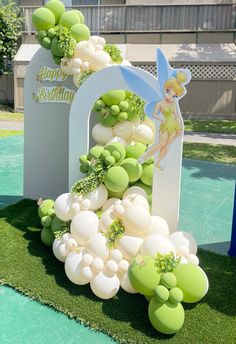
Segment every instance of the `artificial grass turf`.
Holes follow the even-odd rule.
[[[236,342],[236,262],[235,258],[221,256],[201,250],[199,254],[201,265],[209,277],[210,288],[206,297],[198,304],[184,305],[186,312],[186,319],[183,328],[174,336],[165,336],[158,333],[152,328],[147,315],[147,303],[143,296],[137,294],[133,295],[120,291],[115,298],[105,301],[98,299],[90,290],[89,286],[78,286],[70,282],[65,274],[63,265],[54,256],[51,249],[44,246],[40,239],[40,233],[30,231],[27,227],[40,228],[36,202],[31,200],[23,200],[0,211],[0,283],[9,285],[29,296],[49,305],[66,314],[89,325],[93,328],[104,331],[122,343],[149,344],[159,343],[198,344],[207,343],[232,344]]]
[[[214,162],[218,163],[231,164],[236,164],[236,148],[235,146],[223,145],[219,145],[200,143],[186,143],[185,141],[183,148],[183,157],[186,158],[197,160],[205,160]]]
[[[234,120],[198,120],[194,119],[192,120],[184,120],[184,127],[185,131],[190,132],[202,132],[215,133],[236,134],[236,121]]]

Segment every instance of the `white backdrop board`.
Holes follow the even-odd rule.
[[[70,89],[76,90],[71,77],[69,77],[64,81],[41,81],[37,80],[37,76],[41,68],[45,66],[54,69],[59,69],[54,63],[49,52],[41,47],[34,56],[29,65],[25,81],[25,91],[24,100],[25,108],[24,131],[24,197],[36,199],[40,197],[46,198],[49,197],[54,198],[62,193],[67,192],[69,187],[68,182],[69,121],[70,104],[59,102],[50,102],[40,103],[35,101],[34,96],[39,91],[40,87],[45,87],[64,86]]]

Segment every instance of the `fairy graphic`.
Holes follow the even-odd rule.
[[[133,70],[129,69],[129,67],[121,67],[122,74],[128,84],[132,87],[133,91],[142,96],[146,100],[145,113],[156,123],[156,136],[155,143],[153,143],[139,160],[139,163],[143,163],[148,160],[151,156],[155,156],[155,166],[162,170],[163,170],[162,160],[164,159],[168,152],[170,147],[177,137],[183,137],[183,121],[178,102],[186,93],[185,85],[190,82],[191,76],[190,71],[186,69],[175,69],[171,67],[161,49],[157,48],[157,87],[155,88]]]

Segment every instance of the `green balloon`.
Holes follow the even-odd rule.
[[[51,226],[51,230],[54,235],[57,232],[62,230],[62,226],[64,222],[57,217],[58,216],[55,216],[52,221]]]
[[[52,40],[56,35],[56,32],[54,28],[50,28],[47,32],[48,38],[49,36]],[[55,0],[57,1],[59,0]]]
[[[105,103],[100,99],[96,101],[95,106],[96,111],[101,111],[101,108],[102,110],[105,106]]]
[[[55,0],[49,0],[45,5],[45,7],[49,9],[54,15],[55,19],[55,24],[59,24],[58,23],[60,19],[60,18],[65,11],[65,7],[63,3],[61,1]]]
[[[181,303],[174,304],[169,301],[164,302],[166,303],[158,302],[155,297],[153,297],[149,303],[148,312],[149,318],[151,323],[155,329],[161,333],[166,334],[174,334],[180,330],[184,323],[185,316],[183,307]]]
[[[100,156],[103,161],[105,161],[106,158],[111,155],[109,151],[105,149],[101,152],[101,155]]]
[[[89,151],[89,155],[88,153],[89,160],[90,159],[94,158],[97,159],[99,158],[101,154],[104,149],[104,147],[100,146],[96,146],[92,147]]]
[[[112,166],[115,165],[116,162],[114,157],[113,156],[109,156],[105,158],[105,161],[106,165],[110,166],[108,165]]]
[[[120,109],[118,105],[112,105],[110,109],[111,113],[111,114],[115,116],[119,114],[120,110]]]
[[[193,303],[197,302],[203,298],[206,294],[208,290],[208,280],[206,275],[204,271],[198,266],[191,264],[179,264],[173,271],[177,279],[177,287],[180,288],[183,293],[183,302],[189,303]]]
[[[142,165],[143,169],[143,172],[141,178],[140,178],[143,183],[149,186],[151,186],[153,182],[153,164],[144,164]]]
[[[47,200],[43,200],[42,203],[43,206],[46,206],[51,208],[54,207],[55,201],[50,199],[45,199]]]
[[[151,257],[142,257],[139,263],[136,256],[136,258],[130,264],[128,272],[129,280],[133,288],[138,292],[146,296],[153,296],[155,293],[156,288],[158,285],[160,281],[160,276],[155,265],[155,260]]]
[[[52,219],[55,217],[55,210],[53,209],[49,209],[48,214]]]
[[[37,33],[37,37],[40,41],[41,40],[45,37],[47,37],[47,32],[45,30],[41,30]]]
[[[52,218],[48,215],[41,218],[41,225],[44,227],[49,227],[51,226]]]
[[[127,120],[128,116],[127,112],[123,112],[123,111],[119,113],[117,117],[120,122]]]
[[[109,169],[106,175],[104,182],[105,185],[108,189],[109,190],[113,192],[121,192],[125,190],[128,187],[129,179],[127,172],[121,167],[119,166],[114,166],[110,168]]]
[[[59,24],[66,27],[70,29],[73,26],[80,23],[80,19],[78,15],[73,11],[67,11],[63,13],[59,21]]]
[[[129,107],[129,103],[126,101],[121,101],[119,105],[120,110],[123,111],[127,111]]]
[[[138,163],[136,159],[131,158],[127,158],[121,162],[120,166],[124,168],[128,174],[129,178],[129,182],[134,182],[136,181],[141,177],[142,173],[142,165]]]
[[[78,15],[80,19],[80,23],[84,24],[85,21],[84,16],[82,12],[78,10],[71,10],[74,12]]]
[[[40,8],[39,8],[34,11],[32,17],[32,21],[33,25],[37,31],[42,30],[47,30],[55,25],[55,18],[53,13],[48,9],[44,7]]]
[[[45,49],[50,49],[51,43],[51,38],[49,37],[44,37],[41,42],[42,47],[47,48]]]
[[[50,228],[48,228],[44,227],[41,232],[41,239],[43,243],[47,246],[51,247],[53,244],[53,240],[54,242],[55,237]]]
[[[43,219],[43,217],[48,215],[48,211],[54,207],[54,201],[52,200],[44,200],[40,206],[39,206],[38,210],[38,214],[41,220],[42,217]]]
[[[64,54],[57,39],[58,38],[53,38],[52,41],[51,46],[51,50],[52,54],[57,56],[59,57],[63,57],[64,55]]]
[[[156,288],[155,293],[155,297],[157,301],[162,303],[166,302],[169,298],[169,296],[170,294],[168,289],[162,285],[158,285]]]
[[[118,119],[116,118],[117,117],[110,114],[109,114],[104,117],[102,116],[101,115],[99,120],[100,124],[101,124],[106,127],[113,127],[116,123],[117,125]]]
[[[53,60],[56,65],[60,65],[61,63],[61,57],[57,56],[52,54],[52,56]]]
[[[135,184],[134,182],[134,186],[136,186],[142,188],[146,193],[148,197],[151,196],[152,196],[152,187],[150,186],[148,186],[143,183],[139,180],[139,182],[138,180]]]
[[[132,158],[137,159],[141,157],[145,152],[146,150],[146,146],[144,144],[137,142],[133,143],[135,144],[131,144],[127,146],[126,147],[126,157],[128,158]]]
[[[128,111],[127,112],[128,116],[128,120],[131,121],[137,118],[136,114],[134,112]]]
[[[79,158],[79,161],[81,164],[86,161],[88,160],[88,156],[84,154],[85,155],[81,155]]]
[[[161,284],[167,288],[170,289],[176,287],[177,281],[176,277],[173,273],[169,272],[165,273],[164,273],[161,278]]]
[[[102,99],[106,105],[110,106],[115,105],[119,105],[121,101],[125,100],[125,91],[121,90],[113,90],[108,92],[104,94],[103,93]]]
[[[124,190],[120,192],[113,192],[109,190],[108,191],[108,198],[115,198],[122,199],[123,193],[124,195],[125,190]]]
[[[179,288],[175,287],[171,289],[169,293],[169,300],[173,303],[178,303],[182,301],[183,299],[183,293]]]
[[[80,23],[72,26],[70,30],[71,36],[78,42],[82,41],[86,41],[89,40],[90,36],[90,31],[88,27],[84,24],[80,24]]]
[[[117,142],[111,142],[105,146],[105,150],[106,150],[115,158],[116,162],[120,162],[120,161],[124,160],[125,156],[126,153],[125,148],[121,143]],[[119,155],[117,154],[118,152],[119,154]]]

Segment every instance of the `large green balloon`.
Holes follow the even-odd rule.
[[[78,10],[71,10],[74,12],[78,15],[80,19],[80,23],[84,24],[85,21],[84,16],[82,12]]]
[[[206,275],[204,271],[198,266],[191,264],[179,264],[173,271],[177,279],[177,286],[182,290],[183,294],[183,302],[189,303],[193,303],[197,302],[203,298],[206,294],[208,290],[208,280]]]
[[[44,7],[43,8],[39,8],[34,11],[32,17],[32,21],[33,25],[37,31],[42,30],[47,30],[53,26],[55,25],[55,18],[53,13],[48,9]]]
[[[103,93],[102,99],[106,105],[110,106],[115,105],[119,105],[121,101],[125,100],[125,91],[121,90],[113,90],[108,92],[104,94]]]
[[[130,264],[128,272],[129,280],[133,288],[140,293],[146,296],[152,296],[155,294],[155,290],[160,281],[160,276],[157,271],[157,269],[155,265],[155,260],[151,257],[143,257],[143,260],[137,262],[137,258],[135,258],[131,264]]]
[[[128,174],[129,178],[129,182],[134,182],[138,180],[142,174],[142,165],[138,163],[136,159],[131,158],[127,158],[121,162],[120,166],[124,168]]]
[[[164,334],[173,334],[179,331],[183,325],[185,317],[184,311],[183,307],[181,303],[174,304],[168,301],[164,302],[166,303],[158,302],[155,296],[151,300],[149,304],[148,311],[149,318],[151,323],[156,330]]]
[[[65,11],[65,7],[63,3],[61,1],[55,0],[51,0],[45,4],[46,9],[47,8],[54,14],[55,18],[55,24],[59,24],[58,23],[60,19],[60,18]]]
[[[136,143],[131,144],[126,147],[126,157],[129,158],[133,158],[137,159],[141,157],[145,152],[146,150],[146,146],[143,144],[138,142],[134,142]]]
[[[64,54],[57,39],[58,38],[53,38],[51,44],[51,52],[52,54],[57,56],[59,57],[63,57],[64,55]]]
[[[140,178],[143,183],[149,186],[151,186],[153,182],[153,168],[154,170],[153,164],[143,164],[142,166],[143,168],[143,172],[141,178]]]
[[[124,190],[123,190],[120,192],[113,192],[109,190],[108,191],[108,198],[115,198],[122,199],[122,197],[126,189]]]
[[[53,234],[62,230],[62,226],[64,222],[61,220],[56,216],[55,216],[52,221],[51,226],[51,230]]]
[[[121,143],[117,142],[111,142],[105,146],[105,150],[106,150],[115,158],[116,162],[118,162],[122,161],[125,157],[125,148]]]
[[[108,171],[104,181],[105,186],[111,191],[114,192],[120,192],[124,191],[127,187],[129,182],[129,178],[127,173],[122,167],[118,166],[112,166]]]
[[[77,42],[89,40],[90,36],[90,31],[88,27],[84,24],[79,23],[81,24],[76,24],[71,27],[70,32],[73,38],[76,39]]]
[[[78,15],[73,11],[65,11],[67,12],[63,13],[59,21],[59,24],[66,27],[70,29],[73,26],[80,23],[80,19]]]
[[[103,116],[99,115],[99,120],[100,124],[102,124],[104,126],[109,127],[113,127],[116,123],[117,125],[118,121],[117,117],[110,114],[109,114],[105,116]]]
[[[41,232],[41,239],[43,243],[47,246],[51,247],[53,244],[53,240],[54,242],[55,237],[50,228],[48,228],[44,227]]]

